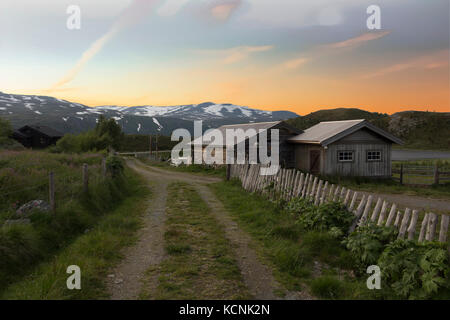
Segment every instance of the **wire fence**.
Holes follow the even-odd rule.
[[[53,211],[56,207],[56,201],[63,202],[73,200],[79,197],[82,192],[87,192],[90,185],[100,184],[106,178],[106,160],[104,157],[100,165],[94,164],[90,166],[88,164],[84,164],[76,170],[65,170],[65,168],[57,168],[53,171],[48,171],[44,174],[40,174],[39,177],[34,176],[31,180],[24,175],[20,176],[21,180],[18,182],[9,177],[5,178],[0,188],[0,212],[7,212],[12,213],[22,205],[33,200],[44,200],[48,202]],[[26,170],[28,166],[16,166],[7,170],[12,170],[16,173],[20,170]],[[34,184],[30,181],[35,181],[41,180]]]

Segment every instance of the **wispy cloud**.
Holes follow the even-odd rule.
[[[44,91],[49,92],[57,91],[61,87],[75,79],[75,78],[88,62],[98,54],[102,50],[106,43],[110,41],[117,33],[127,27],[136,23],[146,16],[149,10],[158,0],[134,0],[122,13],[111,27],[108,32],[93,42],[91,46],[84,52],[76,63],[63,77],[50,88]]]
[[[282,65],[284,69],[288,69],[291,70],[296,69],[305,64],[309,61],[309,59],[304,57],[300,57],[298,58],[292,59],[285,62]]]
[[[442,50],[435,53],[417,58],[411,59],[405,62],[397,63],[381,69],[372,73],[365,75],[362,78],[366,79],[378,77],[394,73],[412,69],[417,69],[428,70],[440,68],[444,67],[448,69],[449,61],[449,50]]]
[[[275,47],[271,45],[267,45],[265,46],[241,46],[227,49],[219,50],[196,50],[195,52],[202,54],[206,54],[211,55],[218,57],[223,64],[231,64],[236,63],[249,58],[252,54],[264,52],[271,50]]]
[[[190,1],[191,0],[166,0],[162,6],[157,10],[157,13],[162,16],[172,16],[178,13],[182,7]]]
[[[215,2],[210,8],[210,12],[212,17],[219,21],[223,22],[228,20],[239,6],[242,4],[242,0],[220,0]]]
[[[323,47],[331,49],[335,49],[350,48],[356,47],[370,41],[379,39],[391,33],[390,31],[380,31],[376,32],[371,32],[365,33],[359,36],[352,38],[339,42],[324,45]]]

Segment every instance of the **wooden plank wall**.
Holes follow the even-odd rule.
[[[236,178],[240,180],[245,190],[263,195],[273,200],[278,199],[290,200],[297,197],[305,199],[315,205],[319,205],[331,201],[342,203],[355,217],[354,222],[349,231],[351,232],[370,221],[380,226],[395,226],[399,231],[398,238],[416,239],[420,242],[431,241],[447,242],[448,229],[450,217],[444,214],[440,215],[431,212],[427,213],[419,220],[419,210],[407,208],[402,212],[395,203],[389,203],[385,200],[374,195],[366,195],[322,180],[316,176],[293,169],[280,169],[276,175],[270,176],[264,176],[260,174],[261,165],[245,165],[231,165],[231,178]]]

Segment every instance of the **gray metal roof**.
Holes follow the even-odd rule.
[[[364,119],[358,120],[332,121],[322,122],[306,130],[302,133],[287,140],[293,143],[299,143],[318,144],[325,146],[330,144],[354,132],[363,128],[366,128],[372,131],[386,139],[398,144],[403,144],[402,141],[389,133],[375,126]]]

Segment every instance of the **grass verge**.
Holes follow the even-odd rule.
[[[192,186],[182,183],[172,183],[169,187],[166,227],[165,237],[167,257],[159,266],[149,269],[146,274],[144,289],[139,298],[143,299],[244,299],[249,298],[249,294],[244,284],[229,242],[225,237],[223,229],[209,212],[209,208]],[[158,277],[158,284],[156,288],[150,288],[149,284],[154,277]]]
[[[114,208],[100,216],[96,216],[96,221],[79,237],[69,236],[70,242],[62,249],[57,251],[57,255],[38,265],[30,274],[6,288],[0,295],[0,299],[98,299],[107,297],[106,288],[104,282],[108,269],[121,258],[120,249],[131,244],[135,241],[134,235],[141,225],[140,215],[146,210],[149,193],[148,188],[141,187],[145,182],[138,176],[131,172],[126,172],[129,188],[126,197],[116,204]],[[66,280],[70,275],[66,273],[67,267],[71,265],[78,265],[81,270],[81,290],[68,290],[66,284]],[[96,208],[90,206],[92,211]],[[94,196],[90,198],[91,202]]]

